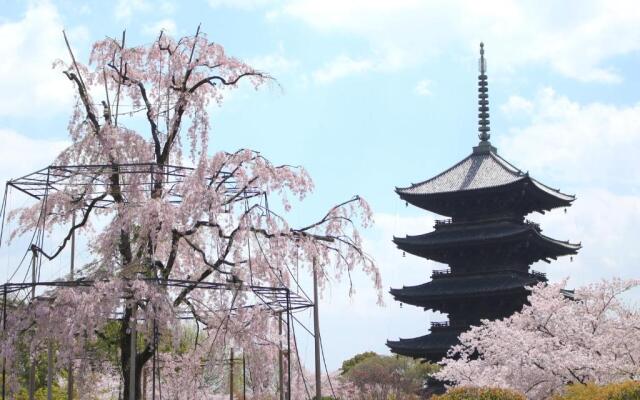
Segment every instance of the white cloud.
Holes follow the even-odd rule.
[[[11,21],[0,24],[0,37],[6,38],[0,42],[0,91],[0,115],[25,116],[35,117],[49,115],[69,108],[73,99],[72,87],[68,80],[57,70],[52,69],[53,60],[66,57],[67,53],[62,35],[63,24],[55,7],[45,1],[29,7],[21,20]],[[72,38],[80,39],[87,34],[84,29],[75,29],[68,32]]]
[[[488,44],[488,57],[495,69],[508,70],[530,62],[549,64],[554,70],[566,76],[585,81],[619,82],[620,78],[615,70],[605,64],[613,56],[624,55],[640,49],[640,9],[635,1],[620,1],[613,7],[605,1],[582,1],[578,11],[574,3],[556,2],[539,2],[531,3],[514,1],[486,2],[471,1],[429,2],[414,0],[387,1],[383,0],[299,0],[289,2],[270,15],[288,16],[302,21],[321,32],[353,35],[369,41],[373,55],[381,59],[392,56],[399,68],[423,63],[432,56],[456,46],[468,49],[466,53],[475,57],[478,41],[485,40]]]
[[[509,117],[519,116],[523,114],[526,115],[530,115],[533,110],[533,103],[520,96],[510,96],[507,102],[500,106],[500,110],[504,113]]]
[[[165,15],[170,15],[174,13],[176,9],[176,4],[170,0],[158,0],[154,1],[142,0],[118,0],[114,9],[114,15],[117,20],[128,22],[134,15],[138,16],[149,13],[158,12]]]
[[[63,149],[67,147],[70,143],[66,141],[57,141],[32,139],[14,131],[0,128],[0,157],[0,170],[2,175],[0,179],[5,180],[22,176],[52,164],[53,160]]]
[[[431,89],[432,85],[432,81],[425,79],[419,81],[414,89],[415,93],[421,96],[430,96],[433,94]]]
[[[264,7],[275,2],[272,0],[209,0],[209,5],[213,8],[222,8],[220,7],[229,8],[234,8],[246,10],[253,10]]]
[[[562,240],[581,241],[584,247],[572,261],[565,257],[549,265],[541,263],[534,267],[547,272],[554,281],[569,275],[572,285],[578,286],[604,277],[621,276],[629,277],[636,276],[640,255],[637,251],[637,228],[640,224],[640,172],[636,150],[640,147],[640,104],[620,106],[598,103],[582,104],[560,95],[550,88],[541,90],[533,99],[511,98],[502,108],[508,112],[525,110],[528,118],[524,126],[511,129],[507,136],[497,137],[495,141],[503,156],[515,162],[520,168],[529,169],[533,176],[550,185],[577,195],[577,199],[567,211],[558,210],[544,216],[534,215],[530,218],[540,222],[547,235]]]
[[[271,53],[251,58],[247,60],[248,64],[257,69],[272,74],[285,73],[290,71],[297,67],[299,64],[298,60],[292,59],[286,56],[285,53],[284,44],[280,42],[276,51]]]
[[[145,24],[142,29],[143,33],[149,36],[153,36],[157,37],[161,30],[174,37],[177,32],[176,22],[169,18],[166,18],[151,24]]]
[[[540,91],[533,100],[523,100],[529,103],[530,118],[525,126],[513,128],[509,131],[509,135],[496,137],[499,148],[513,155],[522,168],[553,177],[558,182],[593,186],[607,188],[624,185],[629,188],[637,188],[640,183],[640,172],[636,148],[640,148],[640,103],[634,105],[620,107],[599,103],[580,104],[556,93],[553,89],[547,88]]]
[[[313,80],[318,83],[329,83],[341,78],[351,75],[358,74],[371,70],[375,66],[371,60],[363,59],[357,60],[345,55],[341,55],[312,73]]]
[[[147,1],[143,0],[118,0],[114,8],[114,12],[116,19],[123,20],[128,20],[134,15],[132,14],[144,12],[151,10],[151,5]]]
[[[583,247],[574,258],[564,257],[548,265],[542,262],[536,264],[533,268],[547,273],[551,280],[556,281],[568,276],[573,287],[595,282],[603,278],[620,277],[637,277],[637,271],[640,264],[640,255],[637,251],[637,227],[640,222],[640,196],[626,194],[618,195],[606,190],[594,188],[582,188],[577,191],[577,199],[565,214],[561,209],[544,216],[535,215],[530,218],[541,223],[545,234],[558,239],[581,243]]]

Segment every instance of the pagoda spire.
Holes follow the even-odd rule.
[[[478,110],[479,124],[478,131],[480,132],[478,136],[481,142],[488,142],[490,138],[489,108],[488,93],[488,85],[486,71],[486,61],[484,57],[484,45],[481,41],[480,46],[479,73],[478,80],[478,96],[479,100],[478,102],[479,106]]]

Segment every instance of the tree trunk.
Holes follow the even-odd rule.
[[[121,324],[121,338],[120,342],[121,360],[121,368],[123,380],[123,400],[142,400],[142,372],[146,363],[150,360],[153,354],[153,350],[150,344],[147,344],[142,352],[137,352],[133,355],[135,358],[135,398],[131,399],[129,394],[130,386],[130,368],[131,344],[132,336],[130,330],[128,329],[132,314],[131,308],[125,308],[125,310]]]

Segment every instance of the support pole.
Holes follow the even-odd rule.
[[[129,386],[128,390],[129,394],[129,400],[136,400],[136,357],[137,353],[136,342],[137,338],[136,331],[136,327],[137,323],[136,318],[136,311],[137,305],[135,302],[131,305],[132,309],[130,323],[130,341],[129,374]]]
[[[3,339],[4,339],[6,327],[7,297],[7,288],[6,283],[3,287],[3,316],[2,323],[3,335]],[[2,373],[2,400],[5,400],[6,392],[6,357],[3,356]]]
[[[47,400],[52,400],[52,396],[53,370],[53,344],[51,340],[49,340],[47,345],[48,349],[47,354]]]
[[[35,388],[35,376],[36,358],[30,359],[30,364],[28,380],[28,396],[29,400],[34,400]],[[32,251],[32,263],[31,267],[32,273],[32,280],[31,301],[33,305],[35,299],[35,295],[37,275],[36,267],[37,265],[37,253],[34,244],[31,249]]]
[[[157,330],[156,321],[154,318],[153,325],[153,342],[152,375],[152,400],[156,400],[155,394],[156,392],[156,369],[157,347]]]
[[[147,368],[145,367],[143,367],[142,374],[142,400],[146,400],[147,384]]]
[[[291,400],[291,388],[292,384],[291,379],[291,322],[292,318],[291,317],[290,296],[290,292],[289,288],[286,288],[287,320],[287,393],[286,400]]]
[[[284,400],[284,375],[283,368],[284,370],[283,361],[283,350],[282,335],[283,327],[282,312],[278,312],[277,315],[278,316],[279,340],[278,364],[279,366],[278,370],[279,378],[279,400]]]
[[[233,372],[234,368],[234,351],[233,346],[230,350],[230,365],[229,382],[229,386],[230,400],[233,400],[234,384],[234,376]]]
[[[241,400],[246,400],[246,362],[244,350],[243,348],[242,364],[243,368],[243,399]]]
[[[319,314],[318,285],[318,275],[316,258],[314,256],[313,261],[313,287],[314,305],[313,309],[314,319],[314,331],[315,353],[315,378],[316,390],[315,399],[318,400],[322,399],[321,388],[321,377],[320,354],[320,337]]]
[[[68,368],[67,393],[68,400],[73,400],[74,387],[73,364],[73,358],[71,357],[69,361]],[[75,256],[75,230],[73,230],[71,238],[70,271],[70,275],[69,280],[72,281],[74,280]],[[75,226],[76,220],[76,215],[75,210],[72,215],[72,227]]]

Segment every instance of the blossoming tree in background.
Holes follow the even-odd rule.
[[[520,390],[532,399],[545,399],[561,390],[564,385],[594,383],[601,384],[640,378],[640,313],[636,306],[623,301],[622,297],[631,290],[640,286],[640,280],[626,280],[614,279],[583,287],[570,296],[568,292],[561,290],[565,283],[535,286],[529,298],[530,305],[525,306],[521,312],[503,320],[486,321],[459,336],[462,343],[451,350],[447,359],[443,360],[443,369],[435,376],[458,385],[499,386]]]
[[[291,227],[283,213],[290,209],[289,196],[302,200],[314,187],[304,168],[274,164],[255,150],[209,153],[210,121],[208,109],[243,80],[258,88],[272,78],[227,55],[221,45],[210,42],[198,27],[196,35],[175,40],[162,33],[150,46],[128,47],[124,39],[104,39],[93,45],[88,66],[77,62],[71,52],[71,63],[56,62],[76,90],[77,100],[69,126],[72,144],[55,159],[55,165],[100,165],[93,174],[73,175],[65,189],[49,193],[45,203],[19,210],[12,215],[18,226],[13,236],[27,234],[40,227],[65,231],[64,239],[52,247],[33,245],[31,250],[42,259],[55,259],[67,248],[74,233],[88,237],[92,261],[84,268],[83,277],[97,282],[92,286],[59,288],[47,294],[47,301],[36,301],[8,313],[7,331],[1,347],[9,375],[17,348],[27,346],[29,353],[35,356],[53,342],[58,350],[58,367],[63,368],[71,360],[86,359],[87,348],[99,340],[112,341],[118,371],[124,388],[129,386],[131,357],[135,357],[135,399],[140,398],[142,372],[156,353],[162,369],[162,392],[172,398],[207,398],[211,385],[219,385],[225,351],[231,346],[244,348],[251,391],[257,396],[276,393],[278,321],[263,309],[248,306],[248,296],[242,285],[289,286],[291,265],[311,270],[312,259],[318,263],[320,287],[332,276],[339,279],[359,267],[370,276],[380,295],[380,275],[375,265],[363,250],[356,226],[370,224],[372,215],[366,202],[358,196],[332,207],[316,221],[301,227]],[[141,116],[147,128],[138,131],[128,127],[122,111],[127,104]],[[176,319],[186,311],[197,323],[196,339],[184,345],[185,331],[194,327]],[[231,291],[208,291],[199,289],[195,282],[229,282]],[[154,284],[153,279],[186,281],[180,288]],[[114,313],[119,315],[115,337],[106,335]],[[86,371],[102,369],[96,360],[84,361]],[[108,377],[90,379],[112,389]],[[152,166],[139,173],[130,172],[139,165]],[[133,327],[137,333],[137,344],[132,347]],[[188,163],[193,169],[175,169]],[[124,400],[132,400],[124,389]],[[156,346],[165,347],[158,355]]]

